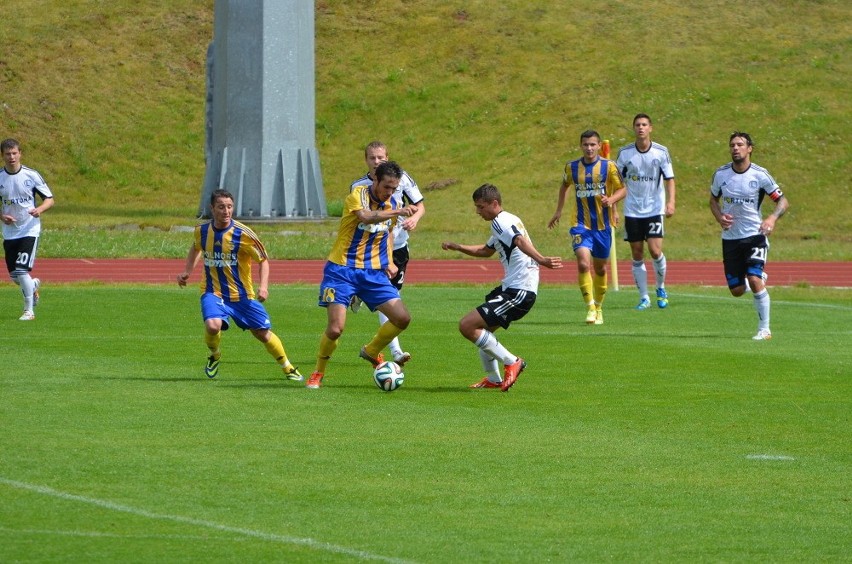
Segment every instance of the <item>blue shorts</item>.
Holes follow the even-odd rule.
[[[591,256],[598,259],[609,259],[612,240],[611,230],[589,230],[582,226],[578,226],[570,229],[569,234],[572,240],[572,247],[575,252],[579,248],[587,248],[591,250]]]
[[[219,319],[223,321],[222,329],[226,331],[229,327],[229,317],[243,330],[271,329],[271,322],[269,316],[262,303],[254,299],[235,302],[226,302],[220,297],[212,293],[204,293],[201,297],[201,308],[203,319]]]
[[[377,307],[391,300],[400,298],[399,291],[393,286],[386,273],[382,270],[353,268],[339,265],[330,261],[325,264],[323,277],[319,290],[318,306],[326,307],[330,304],[335,303],[348,307],[353,295],[357,295],[371,311],[375,311]]]

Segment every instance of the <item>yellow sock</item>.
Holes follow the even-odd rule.
[[[264,345],[269,354],[275,358],[279,365],[284,366],[290,364],[282,342],[276,334],[270,331],[270,338]]]
[[[378,331],[371,341],[365,346],[366,352],[371,356],[375,358],[390,342],[400,334],[403,330],[399,328],[389,321],[387,321],[380,326]]]
[[[605,271],[603,275],[599,275],[595,273],[593,278],[594,282],[593,287],[594,304],[600,308],[604,300],[607,289],[607,274]]]
[[[592,277],[590,272],[583,272],[578,274],[578,281],[584,302],[588,307],[593,303],[592,291]]]
[[[220,356],[221,331],[211,335],[211,334],[205,331],[204,336],[204,340],[206,345],[210,351],[211,355],[217,358]]]
[[[321,337],[317,360],[315,368],[315,372],[323,373],[324,375],[327,364],[331,356],[337,347],[338,343],[338,340],[331,340],[324,332]]]

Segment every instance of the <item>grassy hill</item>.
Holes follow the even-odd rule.
[[[370,140],[381,139],[418,182],[427,191],[428,213],[413,242],[415,257],[443,256],[437,242],[448,237],[473,243],[484,240],[487,228],[473,213],[469,193],[484,181],[501,187],[507,208],[524,218],[538,246],[547,253],[570,255],[564,232],[546,232],[565,161],[578,157],[579,132],[594,127],[616,147],[631,140],[631,117],[640,110],[655,118],[655,139],[671,148],[679,190],[677,215],[667,223],[669,259],[719,259],[718,231],[707,208],[709,179],[716,167],[728,161],[727,138],[733,129],[750,131],[756,142],[754,161],[768,168],[783,187],[793,206],[773,239],[772,259],[852,260],[850,209],[850,87],[850,7],[846,1],[743,3],[682,1],[596,3],[585,1],[391,1],[379,3],[316,0],[317,138],[327,199],[342,200],[350,181],[364,172],[361,148]],[[204,55],[212,35],[213,1],[172,0],[168,3],[82,0],[74,2],[21,2],[13,20],[0,27],[0,136],[16,136],[24,145],[24,161],[42,172],[58,197],[40,251],[42,256],[183,256],[187,235],[167,231],[174,225],[191,225],[203,175]],[[322,258],[335,222],[261,226],[274,256]]]

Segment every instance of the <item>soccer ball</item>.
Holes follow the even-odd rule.
[[[375,369],[373,375],[374,381],[378,388],[387,392],[392,391],[400,387],[404,381],[404,374],[401,367],[396,362],[387,361],[379,364]]]

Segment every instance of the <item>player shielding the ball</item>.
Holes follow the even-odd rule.
[[[347,310],[354,296],[358,296],[370,310],[382,312],[387,318],[370,341],[361,348],[359,356],[375,368],[384,360],[381,351],[408,327],[411,317],[400,296],[399,291],[390,281],[398,271],[392,260],[393,228],[399,218],[412,216],[416,211],[415,206],[401,206],[392,197],[404,172],[395,161],[387,161],[376,167],[374,184],[357,186],[345,199],[336,240],[327,260],[319,290],[318,305],[326,309],[327,325],[321,337],[315,368],[306,384],[306,388],[317,389],[321,387],[328,363],[345,328]]]

